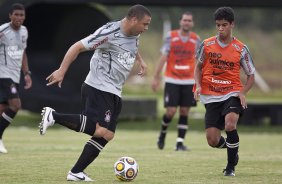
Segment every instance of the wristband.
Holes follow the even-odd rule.
[[[31,75],[31,71],[26,71],[28,72],[24,72],[24,76],[29,75]]]

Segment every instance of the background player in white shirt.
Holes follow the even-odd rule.
[[[17,3],[12,5],[9,13],[9,17],[11,21],[0,26],[0,153],[7,153],[7,149],[5,148],[2,140],[2,136],[5,130],[10,124],[13,120],[21,106],[21,101],[19,95],[18,89],[20,80],[21,70],[23,71],[24,75],[25,84],[24,88],[29,89],[32,85],[32,80],[31,80],[26,51],[28,34],[26,27],[22,25],[25,19],[25,7],[21,4]]]

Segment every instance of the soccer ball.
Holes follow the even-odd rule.
[[[122,181],[131,181],[135,178],[136,178],[138,171],[139,170],[138,165],[134,158],[125,156],[126,157],[122,157],[117,160],[114,165],[114,171],[117,178]]]

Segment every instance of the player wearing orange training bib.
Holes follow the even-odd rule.
[[[161,50],[161,55],[159,63],[156,70],[152,84],[152,88],[155,92],[158,88],[161,80],[160,76],[163,68],[166,65],[164,77],[165,86],[164,93],[164,107],[166,108],[166,112],[163,116],[162,120],[160,133],[157,144],[159,149],[163,149],[165,144],[165,138],[167,133],[167,129],[179,106],[179,117],[177,126],[178,132],[176,143],[176,151],[184,151],[188,150],[188,147],[184,145],[185,136],[188,129],[188,115],[191,107],[196,106],[196,102],[193,96],[192,89],[195,82],[194,78],[195,56],[196,51],[201,42],[199,36],[191,30],[194,24],[193,20],[193,16],[191,12],[183,13],[179,22],[181,28],[169,32]]]
[[[198,49],[196,57],[198,61],[195,67],[195,86],[194,97],[196,100],[199,96],[201,102],[205,105],[206,110],[205,117],[206,136],[208,144],[212,147],[217,148],[227,148],[227,164],[224,170],[224,176],[235,176],[235,167],[239,160],[238,152],[239,146],[239,136],[236,128],[239,117],[247,106],[247,104],[245,96],[252,86],[254,82],[254,78],[255,68],[248,47],[231,35],[234,27],[234,12],[232,8],[228,7],[221,7],[216,10],[214,14],[215,22],[218,34],[215,36],[204,40]],[[243,69],[247,77],[245,84],[242,84],[240,78],[240,69]],[[227,136],[226,140],[221,134],[221,130],[225,130]]]

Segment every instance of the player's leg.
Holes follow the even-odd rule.
[[[178,93],[178,89],[175,84],[165,83],[164,96],[164,106],[166,109],[166,113],[163,115],[161,123],[161,128],[157,143],[159,149],[163,149],[165,144],[165,139],[169,125],[173,118],[177,110],[177,105],[179,96]]]
[[[222,110],[224,107],[224,102],[216,102],[218,103],[213,103],[205,104],[206,111],[205,116],[205,121],[206,135],[207,141],[209,145],[210,146],[214,148],[226,148],[226,139],[222,136],[221,135],[221,130],[223,130],[225,125],[224,123],[225,121],[224,117],[222,114]]]
[[[209,146],[214,147],[212,148],[216,148],[220,145],[219,143],[221,139],[222,135],[221,137],[221,130],[215,127],[210,127],[205,130],[206,132],[206,138]]]
[[[103,136],[104,137],[99,137],[100,135],[97,136],[95,131],[94,136],[86,143],[82,152],[76,163],[73,167],[68,173],[67,178],[67,180],[72,181],[79,181],[83,180],[87,181],[91,181],[92,179],[87,176],[84,172],[84,171],[87,167],[89,165],[97,158],[99,154],[110,140],[112,140],[114,136],[114,132],[112,132],[98,125],[96,131],[105,132]]]
[[[237,132],[236,125],[239,118],[239,115],[233,112],[229,113],[228,113],[225,118],[225,128],[227,136],[226,140],[227,150],[227,160],[228,162],[225,171],[225,176],[235,176],[235,166],[236,166],[238,162],[238,158],[239,140],[239,136]]]
[[[12,122],[18,111],[21,107],[21,101],[19,97],[18,89],[18,85],[14,83],[11,79],[1,79],[0,96],[1,109],[2,113],[0,115],[0,153],[7,153],[7,150],[4,145],[2,140],[3,134],[5,130]]]
[[[224,113],[225,115],[225,129],[227,136],[226,140],[227,150],[227,158],[228,162],[225,171],[225,176],[235,176],[235,167],[238,163],[239,158],[238,154],[239,146],[239,136],[237,130],[237,123],[239,119],[240,114],[244,111],[240,103],[240,99],[236,97],[232,97],[226,101]]]
[[[179,92],[180,96],[179,97],[178,104],[180,107],[179,113],[180,115],[178,120],[178,124],[177,126],[178,130],[178,134],[176,146],[176,151],[181,150],[181,151],[185,151],[189,149],[183,144],[185,136],[189,127],[189,115],[190,107],[195,106],[196,106],[196,102],[193,95],[192,91],[193,85],[179,85]]]
[[[177,108],[175,107],[168,107],[166,108],[166,112],[163,116],[161,123],[161,128],[160,133],[159,135],[157,144],[159,149],[163,149],[165,144],[165,139],[167,134],[167,130],[171,121],[175,114],[177,110]]]
[[[0,153],[6,153],[8,152],[4,145],[2,138],[4,130],[6,129],[9,124],[10,123],[5,124],[7,123],[1,123],[0,121]],[[8,108],[7,104],[3,104],[5,103],[1,104],[0,105],[0,114],[2,118],[2,113]]]
[[[53,109],[49,107],[44,107],[42,111],[42,121],[41,121],[39,126],[40,134],[43,135],[46,133],[47,128],[52,126],[55,124],[59,124],[77,132],[80,132],[93,136],[94,133],[96,128],[96,121],[93,120],[85,115],[81,114],[69,114],[59,113],[57,112]]]
[[[180,107],[179,112],[179,116],[177,128],[178,129],[178,133],[176,141],[176,151],[186,151],[190,149],[188,147],[184,145],[184,142],[185,136],[189,126],[188,125],[188,116],[190,108],[188,107]]]
[[[91,110],[91,109],[88,104],[92,104],[92,101],[96,101],[94,99],[96,95],[96,90],[95,90],[91,87],[89,85],[83,84],[81,88],[81,98],[83,110],[82,114],[69,114],[59,113],[57,112],[53,109],[49,107],[44,107],[42,111],[42,120],[39,125],[39,130],[41,135],[45,134],[48,127],[52,126],[56,123],[66,127],[77,132],[80,132],[85,133],[91,136],[93,136],[94,132],[95,132],[97,119],[93,119],[93,117],[96,117],[95,110]],[[86,114],[86,110],[87,112],[88,110],[87,115]]]
[[[121,98],[115,95],[109,93],[93,90],[94,96],[99,97],[99,101],[96,97],[94,101],[88,101],[85,112],[86,116],[92,116],[94,112],[97,117],[96,130],[94,134],[90,140],[86,143],[82,152],[78,160],[67,176],[67,180],[78,181],[76,175],[80,175],[84,173],[84,169],[98,157],[100,153],[109,141],[113,139],[116,128],[118,116],[120,114],[121,110],[122,103]]]

